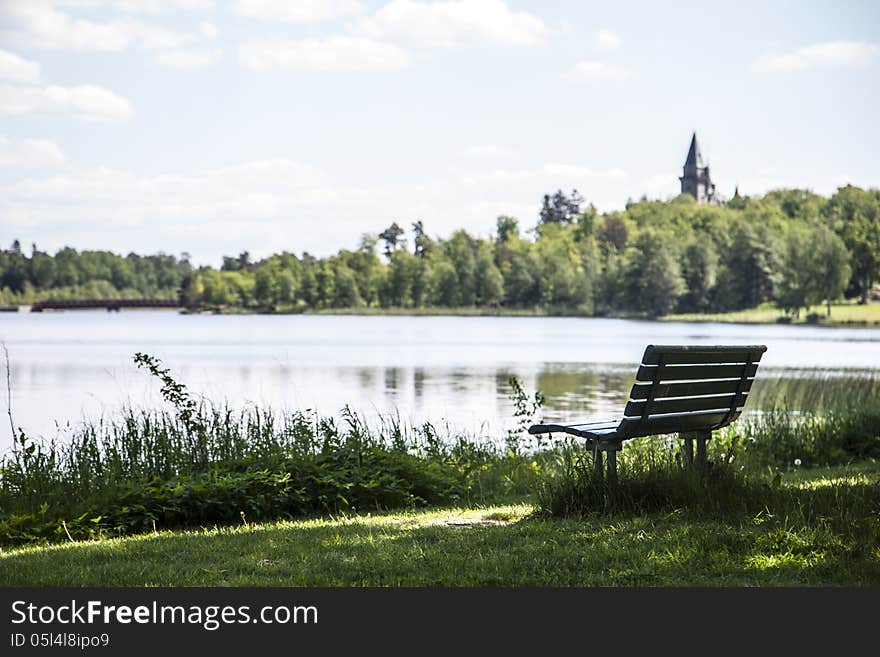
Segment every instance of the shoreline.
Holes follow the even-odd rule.
[[[818,321],[808,321],[809,313],[805,313],[803,318],[792,319],[779,314],[777,310],[766,307],[728,313],[710,313],[703,315],[695,313],[677,314],[655,317],[633,314],[596,315],[582,312],[561,310],[469,307],[449,308],[387,308],[365,307],[309,309],[279,309],[232,307],[222,307],[191,309],[181,308],[121,308],[114,311],[173,311],[186,315],[295,315],[379,317],[386,316],[439,317],[512,317],[610,319],[665,323],[801,326],[828,328],[880,328],[880,302],[861,307],[854,304],[839,305],[834,308],[845,315],[853,315],[852,309],[867,309],[857,311],[866,318],[851,317],[837,320],[832,313],[830,321],[821,316]],[[30,305],[16,307],[6,306],[0,308],[6,314],[31,314]],[[105,308],[72,308],[39,311],[39,314],[68,312],[72,310],[107,312]]]
[[[180,312],[192,314],[249,315],[256,314],[275,315],[359,316],[370,317],[393,316],[434,317],[512,317],[610,319],[648,322],[702,324],[713,323],[726,324],[798,326],[833,328],[880,328],[880,304],[877,304],[876,319],[836,319],[808,322],[806,317],[788,321],[781,321],[785,316],[752,318],[740,313],[718,314],[708,314],[704,317],[689,315],[672,315],[653,317],[629,314],[598,315],[572,311],[558,311],[534,309],[479,308],[475,307],[449,308],[334,308],[293,311],[233,308]]]

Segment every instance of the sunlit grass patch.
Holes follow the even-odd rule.
[[[749,513],[710,517],[682,510],[658,513],[596,515],[564,519],[539,517],[528,504],[478,509],[453,508],[254,524],[249,526],[216,527],[58,546],[21,548],[0,554],[0,583],[5,585],[220,586],[700,586],[880,584],[880,561],[876,546],[822,524],[815,526],[765,513],[757,523]],[[496,518],[505,522],[484,522]]]
[[[828,324],[851,324],[874,325],[880,324],[880,303],[859,304],[856,300],[831,303],[831,318],[826,318],[826,308],[824,304],[812,306],[803,311],[794,323],[808,323],[811,315],[817,322]],[[776,323],[785,313],[770,301],[753,308],[721,313],[684,313],[672,314],[659,318],[664,321],[703,322],[738,323]]]

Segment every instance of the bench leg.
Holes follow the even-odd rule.
[[[610,483],[616,483],[617,477],[617,460],[616,456],[617,452],[616,448],[612,447],[611,449],[607,450],[606,454],[607,462],[607,481]]]
[[[679,435],[683,442],[683,451],[684,465],[688,468],[692,467],[694,458],[693,447],[693,435],[689,433],[680,433]]]
[[[710,438],[711,440],[711,431],[702,431],[697,433],[697,463],[698,467],[701,471],[705,471],[707,466],[707,443]]]
[[[597,444],[594,444],[592,448],[593,460],[593,471],[595,476],[601,476],[603,472],[603,458],[602,451]]]

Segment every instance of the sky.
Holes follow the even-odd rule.
[[[139,253],[189,253],[194,263],[218,265],[222,257],[248,250],[256,259],[281,250],[322,256],[359,245],[361,235],[422,220],[429,235],[446,237],[459,227],[481,236],[493,234],[498,215],[513,215],[524,229],[534,226],[543,193],[575,189],[602,212],[623,208],[628,199],[675,197],[691,134],[695,131],[720,193],[757,195],[778,187],[801,187],[829,196],[841,184],[880,187],[880,2],[616,2],[481,0],[0,0],[0,245],[16,240],[52,252],[65,246]]]

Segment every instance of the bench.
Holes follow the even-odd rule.
[[[594,467],[600,474],[602,470],[602,452],[606,455],[608,477],[613,479],[617,473],[617,452],[622,449],[623,441],[631,438],[676,433],[683,439],[683,452],[686,465],[694,465],[693,440],[697,443],[697,466],[704,469],[706,465],[706,445],[712,432],[735,421],[742,411],[766,346],[687,346],[649,345],[645,350],[622,417],[615,420],[568,425],[552,424],[535,424],[528,429],[532,435],[560,432],[584,438],[594,457]]]

